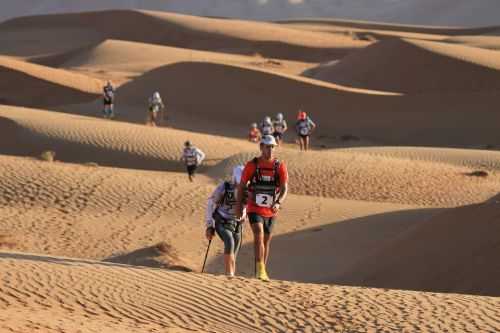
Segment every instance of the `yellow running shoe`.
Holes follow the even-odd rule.
[[[256,265],[257,270],[256,275],[257,278],[263,281],[268,281],[270,280],[268,275],[267,274],[265,266],[266,265],[262,262],[257,262],[257,267]]]

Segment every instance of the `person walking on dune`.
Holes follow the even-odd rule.
[[[148,103],[148,117],[147,124],[153,126],[157,126],[161,120],[162,118],[162,111],[165,107],[160,95],[159,92],[154,92],[154,94],[149,98]]]
[[[235,276],[236,266],[236,259],[241,245],[242,237],[243,221],[245,217],[245,211],[239,219],[236,215],[237,187],[240,182],[243,169],[242,164],[233,168],[231,181],[225,181],[219,184],[211,195],[208,200],[206,212],[206,238],[210,241],[216,233],[224,243],[224,258],[225,274],[230,277]]]
[[[279,112],[273,122],[274,133],[273,134],[279,146],[282,143],[284,134],[287,130],[288,129],[286,119],[285,121],[283,114]]]
[[[261,137],[261,133],[259,129],[258,128],[257,123],[252,123],[249,131],[248,138],[249,141],[252,142],[256,143],[260,141]]]
[[[267,135],[272,135],[274,131],[274,128],[270,117],[268,116],[266,116],[263,121],[260,125],[260,131],[262,136]]]
[[[192,145],[192,144],[189,140],[185,142],[183,152],[181,159],[185,163],[189,179],[191,182],[194,180],[195,172],[197,168],[202,162],[205,158],[205,154],[201,150],[196,147]]]
[[[244,205],[243,198],[245,192],[248,188],[248,200],[246,205],[248,217],[252,230],[254,238],[254,247],[256,267],[256,277],[267,282],[269,279],[266,268],[266,264],[269,258],[270,250],[270,244],[272,236],[272,231],[276,223],[277,215],[287,195],[288,189],[288,173],[285,163],[274,157],[274,150],[277,145],[275,138],[271,135],[264,135],[260,143],[260,147],[261,155],[246,163],[238,189],[237,196],[237,213],[238,218],[242,218]]]
[[[104,118],[112,119],[115,115],[114,112],[114,108],[115,90],[110,81],[107,81],[107,83],[103,88],[103,105],[104,103],[103,112]]]
[[[302,151],[308,151],[310,144],[310,136],[316,127],[316,124],[308,117],[307,113],[303,111],[299,111],[297,118],[296,126],[295,126],[298,137],[301,152]]]

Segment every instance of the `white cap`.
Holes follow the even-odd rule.
[[[276,146],[277,144],[275,139],[274,136],[270,135],[264,135],[261,140],[260,143],[260,144],[267,145],[271,145]]]
[[[232,173],[232,181],[237,184],[239,184],[241,180],[242,175],[244,167],[243,165],[238,165],[234,167]]]
[[[271,118],[268,116],[267,115],[264,119],[264,123],[269,124],[271,124]]]
[[[159,99],[160,97],[160,96],[159,92],[154,92],[153,96],[154,98]]]

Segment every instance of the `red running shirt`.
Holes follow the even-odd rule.
[[[257,205],[253,197],[253,193],[249,192],[249,196],[247,204],[247,213],[255,213],[261,216],[266,217],[272,217],[276,215],[271,208],[267,207],[262,207]],[[247,184],[253,176],[256,170],[256,165],[252,160],[246,163],[243,171],[241,181],[243,184]],[[258,163],[261,170],[263,176],[267,175],[267,173],[274,173],[274,161],[263,161],[259,158]],[[281,160],[278,169],[279,179],[280,183],[286,183],[288,180],[288,172],[285,163]],[[262,168],[271,169],[269,170],[263,170]]]

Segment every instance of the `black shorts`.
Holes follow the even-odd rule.
[[[299,134],[299,138],[305,139],[309,137],[311,135],[307,134],[308,135]]]
[[[280,140],[282,140],[283,136],[283,133],[279,132],[274,132],[273,135],[275,138],[275,139]]]
[[[256,213],[248,213],[249,222],[252,224],[258,223],[262,223],[263,225],[264,233],[267,234],[271,234],[275,224],[276,224],[276,218],[275,216],[271,217],[264,217]]]
[[[195,172],[197,168],[197,165],[189,165],[185,168],[187,168],[188,175],[193,175]]]

